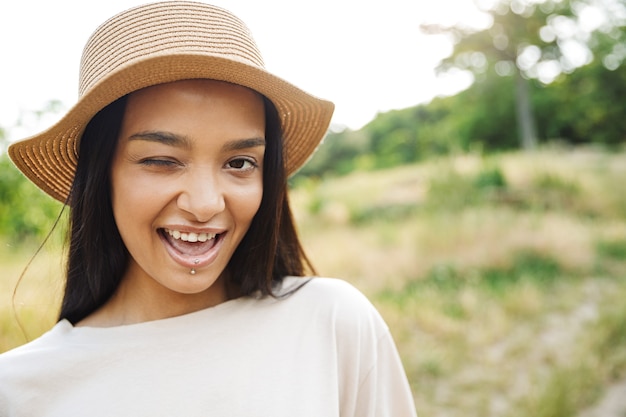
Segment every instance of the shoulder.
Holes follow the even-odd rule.
[[[24,360],[24,362],[29,362],[32,357],[44,351],[54,350],[60,340],[67,331],[67,328],[72,326],[67,322],[63,321],[58,323],[51,329],[39,337],[31,341],[1,354],[0,355],[0,374],[7,363],[15,364],[18,361]]]
[[[28,395],[27,387],[31,386],[33,381],[40,377],[51,369],[58,368],[62,362],[67,363],[72,359],[71,354],[65,352],[62,342],[65,324],[61,322],[54,326],[51,330],[39,337],[25,344],[0,354],[0,404],[9,403],[17,398],[21,398]],[[0,415],[4,415],[1,405],[0,407]]]
[[[309,314],[325,319],[339,330],[352,333],[364,331],[374,334],[386,333],[388,329],[378,311],[369,299],[360,291],[350,283],[341,279],[322,277],[315,277],[304,281],[300,278],[287,278],[282,288],[289,288],[299,284],[299,286],[286,300],[293,308],[307,310]]]
[[[333,299],[337,298],[344,299],[351,299],[363,301],[367,301],[366,297],[355,287],[349,282],[337,278],[323,277],[310,277],[306,278],[294,277],[286,277],[283,288],[302,287],[297,291],[302,291],[314,296],[325,296]]]
[[[347,281],[334,278],[322,277],[301,278],[297,277],[289,277],[284,280],[280,293],[289,296],[293,295],[301,301],[317,305],[328,306],[342,306],[368,310],[373,308],[372,304],[363,293]]]

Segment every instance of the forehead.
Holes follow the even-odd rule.
[[[144,88],[136,91],[129,94],[129,102],[140,102],[145,105],[146,102],[163,100],[182,99],[192,100],[197,102],[208,101],[215,103],[216,105],[226,103],[238,103],[245,104],[249,102],[263,103],[262,96],[255,91],[246,87],[222,81],[207,79],[189,79],[160,84]]]
[[[188,135],[210,131],[216,134],[255,136],[263,135],[265,127],[265,111],[262,96],[253,90],[238,85],[212,80],[184,80],[150,87],[134,92],[129,95],[122,127],[122,133],[133,134],[132,130],[160,130],[164,129],[177,133]]]

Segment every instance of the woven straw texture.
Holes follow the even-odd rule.
[[[230,82],[250,88],[264,95],[274,103],[281,119],[287,174],[291,175],[308,160],[326,134],[334,108],[331,102],[314,97],[265,70],[261,55],[249,31],[243,22],[226,10],[202,3],[183,1],[167,1],[140,6],[118,14],[101,25],[87,42],[81,60],[78,101],[58,123],[42,133],[9,146],[9,155],[17,167],[42,190],[58,200],[65,202],[70,191],[78,155],[80,137],[90,119],[102,108],[126,94],[148,86],[185,79],[204,78]]]

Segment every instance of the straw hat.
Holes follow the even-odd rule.
[[[274,103],[280,116],[284,139],[284,149],[287,175],[291,175],[309,159],[327,131],[334,108],[331,102],[316,98],[266,71],[261,55],[249,31],[243,22],[226,10],[202,3],[185,1],[166,1],[139,6],[118,14],[101,25],[87,42],[81,59],[78,101],[60,121],[42,133],[11,145],[8,152],[15,165],[41,189],[56,199],[65,202],[71,188],[77,161],[80,137],[91,118],[100,110],[117,99],[131,92],[148,86],[185,79],[204,78],[230,82],[250,88],[264,95]]]

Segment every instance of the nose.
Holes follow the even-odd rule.
[[[225,200],[223,191],[218,179],[215,175],[197,173],[186,176],[184,186],[181,190],[177,198],[177,207],[190,215],[194,221],[201,222],[206,222],[225,209]]]

